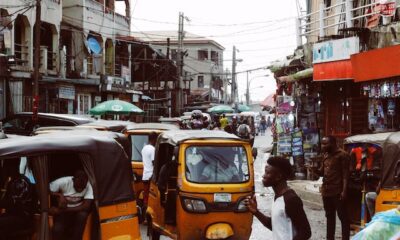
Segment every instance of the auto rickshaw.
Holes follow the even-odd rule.
[[[49,215],[48,210],[52,205],[49,190],[49,182],[64,176],[71,176],[76,170],[80,169],[85,171],[93,188],[94,196],[94,202],[87,221],[82,239],[141,239],[140,235],[135,196],[131,186],[132,178],[132,172],[128,156],[121,145],[116,139],[117,134],[120,139],[127,138],[123,135],[109,132],[89,131],[65,131],[61,133],[57,132],[22,138],[7,138],[1,140],[0,155],[0,169],[3,177],[7,171],[4,166],[15,166],[15,162],[21,166],[24,158],[25,168],[29,165],[38,194],[39,206],[34,216],[31,230],[25,233],[25,237],[31,239],[48,239],[51,232],[53,218]],[[14,239],[12,234],[9,239]]]
[[[383,146],[383,153],[382,170],[380,186],[380,190],[377,196],[375,207],[375,212],[379,212],[395,208],[400,205],[400,132],[397,132],[390,135],[386,140]]]
[[[253,217],[244,204],[245,198],[254,194],[254,178],[252,149],[248,141],[240,139],[236,136],[222,131],[211,131],[180,130],[176,131],[167,131],[160,134],[157,141],[153,175],[151,180],[148,206],[146,216],[148,227],[148,234],[151,239],[159,239],[162,234],[174,239],[249,239],[251,232]]]
[[[383,144],[392,132],[388,132],[384,133],[366,134],[355,135],[344,139],[344,149],[350,154],[351,158],[350,166],[349,167],[350,173],[348,185],[348,198],[347,202],[349,211],[348,212],[351,222],[355,228],[363,227],[370,217],[367,213],[365,198],[365,194],[368,192],[375,191],[379,183],[382,171],[381,167],[382,163]]]
[[[143,205],[143,184],[142,180],[143,172],[143,164],[142,159],[141,152],[143,148],[148,142],[149,135],[153,132],[159,134],[164,131],[171,130],[177,130],[180,128],[174,124],[152,123],[136,123],[133,125],[128,126],[124,133],[130,141],[131,145],[131,162],[133,173],[135,177],[134,182],[134,186],[135,194],[137,197],[137,202],[140,207],[144,206]]]

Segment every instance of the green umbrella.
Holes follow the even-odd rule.
[[[234,111],[235,110],[230,107],[231,106],[225,105],[219,105],[212,107],[207,110],[207,112],[211,113],[215,113],[219,114],[224,113],[233,113]]]
[[[246,105],[240,104],[238,107],[238,111],[240,112],[251,111],[251,108],[250,107]]]
[[[110,100],[101,103],[89,110],[89,113],[93,115],[114,114],[128,114],[133,113],[138,114],[142,114],[145,112],[136,106],[128,102],[119,100]]]

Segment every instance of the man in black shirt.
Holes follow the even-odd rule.
[[[267,217],[258,210],[255,196],[247,199],[246,204],[250,212],[252,212],[260,221],[263,225],[272,230],[273,238],[275,240],[287,240],[291,239],[296,240],[305,240],[311,238],[311,228],[303,208],[302,201],[294,191],[287,186],[287,181],[292,175],[292,167],[288,159],[281,157],[270,157],[267,161],[268,165],[266,166],[262,181],[264,186],[273,188],[275,196],[271,212],[271,217]]]
[[[324,153],[324,157],[321,165],[316,173],[323,177],[323,183],[321,189],[321,193],[327,221],[327,240],[335,240],[336,216],[336,211],[341,222],[342,230],[342,240],[348,240],[350,236],[350,223],[346,208],[347,189],[349,174],[350,155],[342,149],[338,148],[335,137],[331,136],[327,136],[322,139],[321,144],[322,150]]]

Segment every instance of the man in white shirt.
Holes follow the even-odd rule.
[[[85,227],[87,218],[94,198],[92,186],[88,181],[88,178],[85,172],[81,170],[77,170],[73,176],[62,177],[50,183],[50,188],[51,194],[57,198],[59,206],[50,208],[49,213],[54,216],[53,239],[77,239],[81,240]]]
[[[143,164],[143,175],[142,180],[144,185],[143,196],[143,203],[145,209],[147,206],[149,192],[150,182],[153,172],[153,167],[154,169],[153,163],[155,155],[155,146],[158,135],[154,132],[152,132],[149,136],[149,140],[148,144],[144,146],[141,152],[142,156]]]

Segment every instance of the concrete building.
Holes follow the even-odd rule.
[[[183,44],[183,58],[184,64],[183,68],[184,72],[184,89],[188,92],[190,96],[198,96],[195,98],[187,98],[187,103],[192,101],[203,101],[220,102],[225,99],[227,82],[223,66],[223,57],[224,47],[215,41],[201,36],[186,32],[185,33]],[[154,49],[158,49],[159,53],[167,54],[167,38],[170,38],[170,58],[176,61],[177,57],[178,39],[178,31],[153,31],[151,32],[147,32],[133,33],[133,35],[151,44]]]
[[[115,12],[114,6],[115,0],[72,0],[68,1],[50,0],[41,0],[41,7],[40,72],[39,93],[40,97],[39,106],[39,112],[71,113],[86,114],[90,108],[100,101],[116,98],[132,100],[132,94],[127,94],[126,89],[130,89],[131,75],[131,68],[130,41],[124,37],[130,35],[130,18],[128,10],[124,16]],[[33,44],[35,19],[35,1],[3,0],[0,5],[0,54],[8,60],[8,74],[0,74],[0,118],[9,113],[32,110],[32,103]],[[129,0],[125,0],[125,6],[129,9]]]

